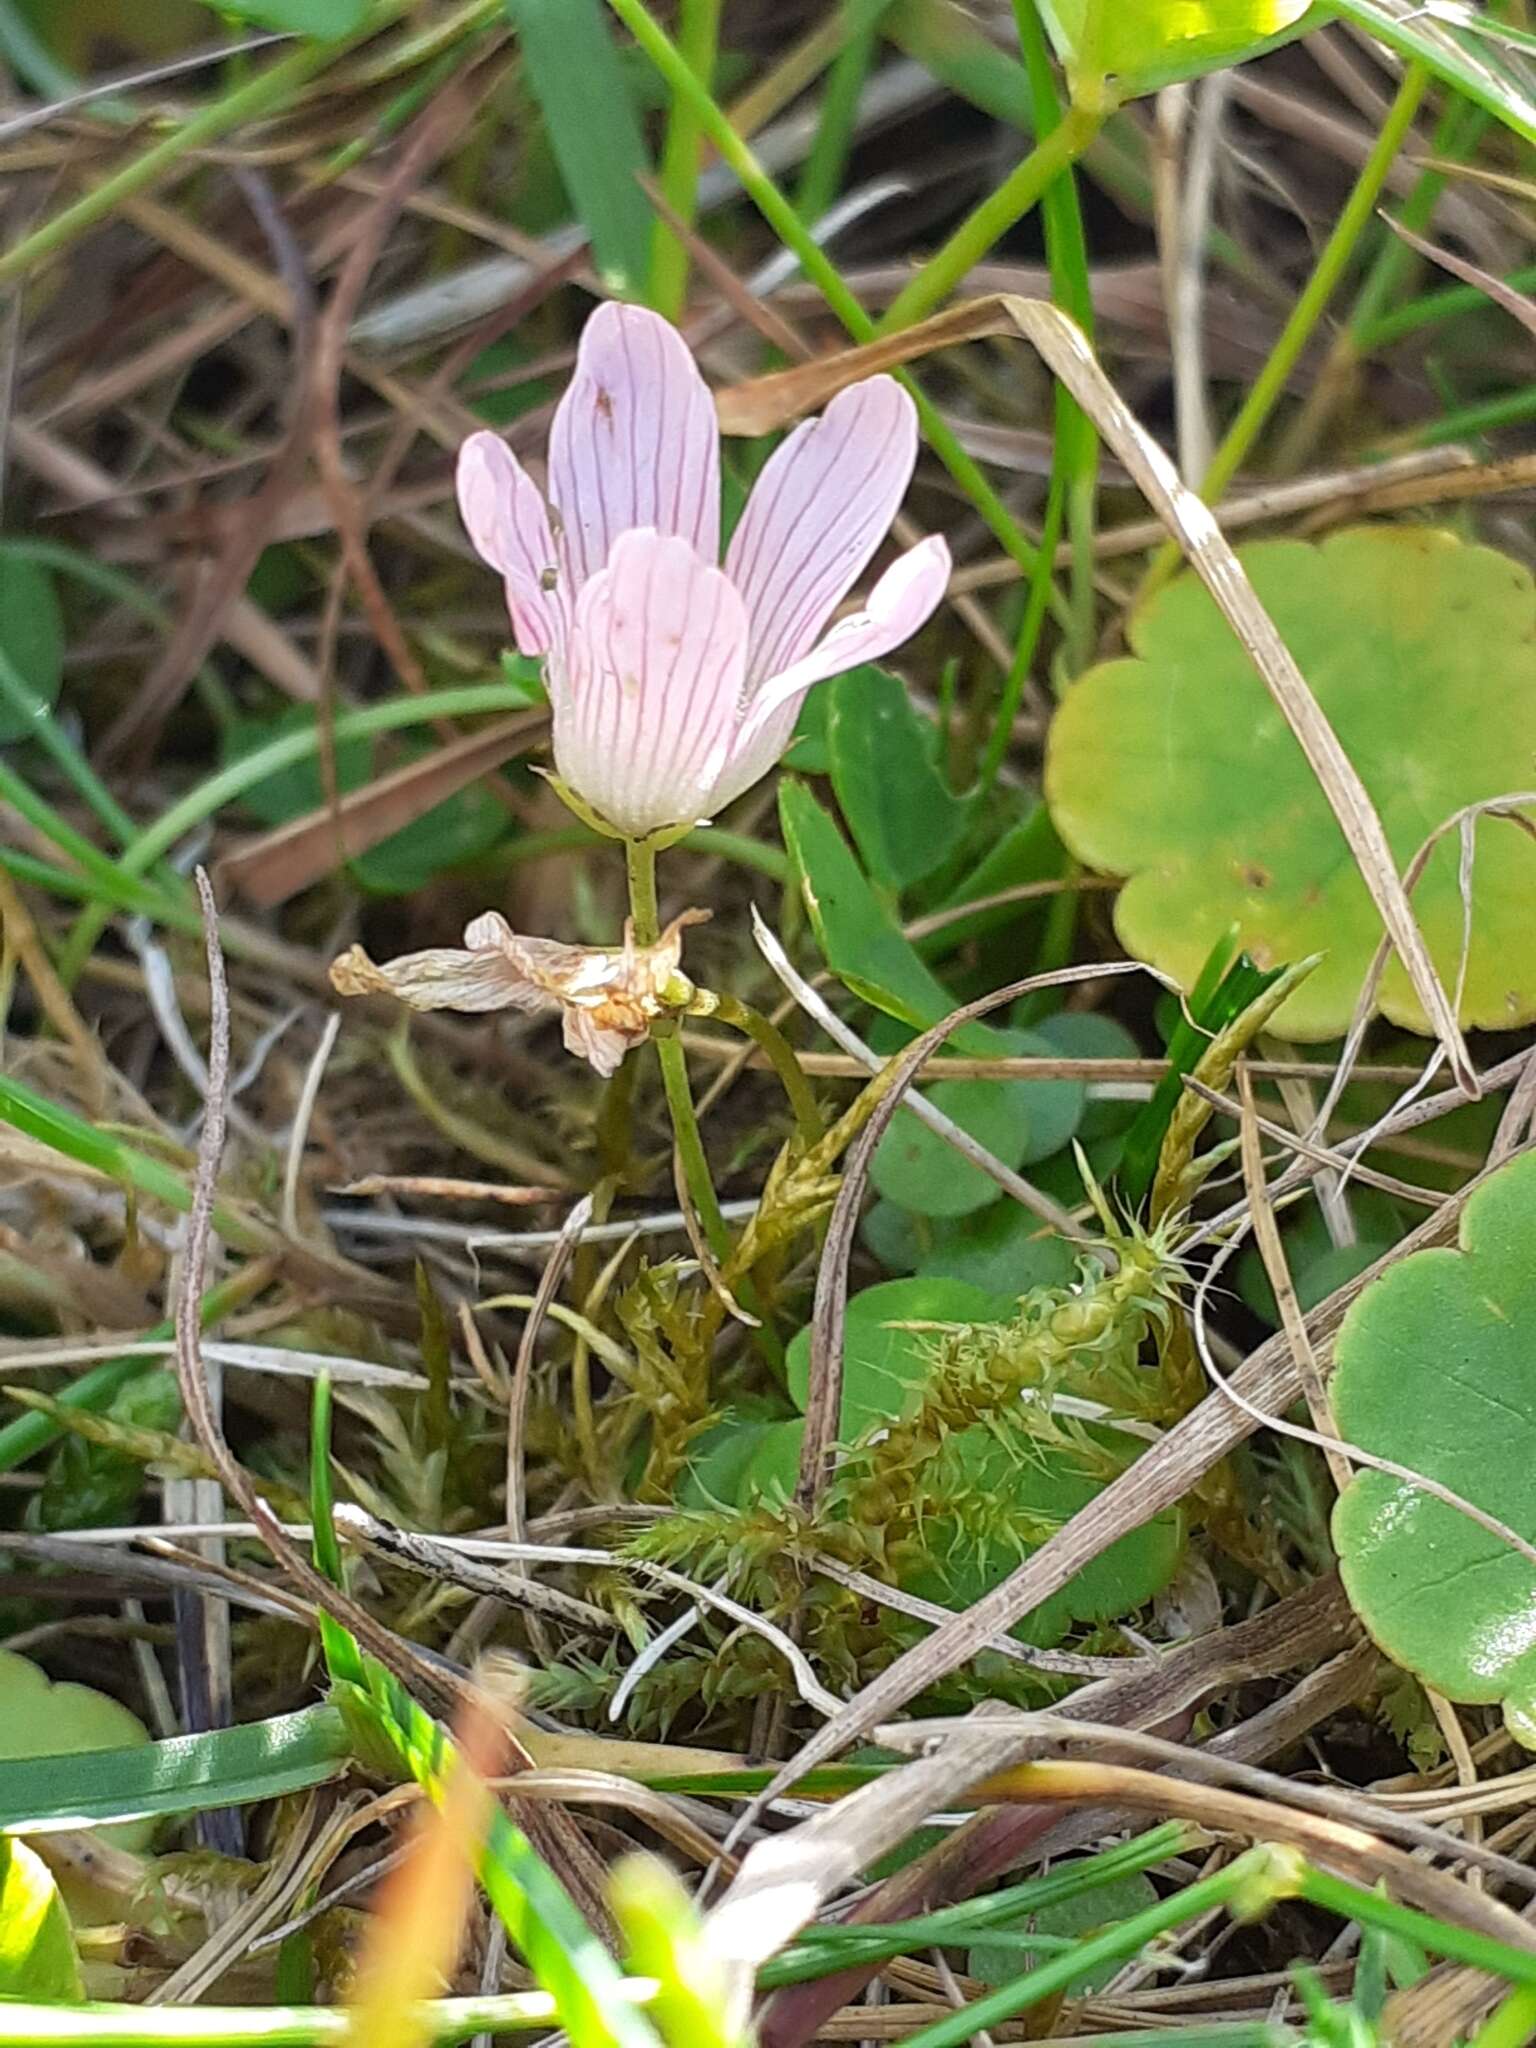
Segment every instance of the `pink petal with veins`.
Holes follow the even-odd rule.
[[[686,540],[709,565],[719,560],[719,432],[712,397],[685,342],[668,321],[641,308],[606,302],[590,317],[582,333],[574,377],[555,412],[549,450],[550,499],[563,526],[563,545],[575,591],[607,564],[615,541],[626,531],[645,527]]]
[[[476,551],[502,574],[517,647],[525,655],[538,657],[562,646],[565,636],[565,598],[550,587],[558,561],[545,504],[537,488],[499,436],[485,430],[469,437],[461,448],[457,468],[458,501],[463,522]]]
[[[607,567],[584,587],[578,599],[571,643],[568,685],[555,703],[554,752],[560,776],[613,827],[634,837],[708,815],[720,766],[730,755],[739,719],[745,670],[746,620],[741,598],[723,573],[700,558],[688,541],[644,529],[619,536]]]
[[[889,376],[877,376],[838,393],[822,416],[798,426],[771,456],[758,479],[730,544],[725,567],[746,602],[749,621],[749,685],[753,687],[800,661],[873,556],[889,528],[910,481],[917,453],[917,417],[911,397]]]
[[[750,703],[730,765],[718,781],[716,802],[722,806],[766,774],[785,748],[805,694],[818,682],[890,653],[921,629],[943,598],[950,572],[950,554],[944,539],[934,536],[899,557],[876,582],[864,609],[841,620],[809,654],[759,687]]]

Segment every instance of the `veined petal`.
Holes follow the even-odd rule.
[[[899,557],[876,582],[864,609],[843,619],[803,658],[760,685],[752,698],[730,766],[721,778],[722,804],[751,785],[770,767],[787,742],[802,700],[813,684],[889,653],[921,629],[942,600],[950,574],[950,554],[945,540],[934,535]]]
[[[821,417],[800,424],[766,463],[731,540],[725,567],[746,602],[749,622],[749,686],[754,692],[762,681],[799,662],[862,572],[888,530],[911,479],[917,448],[916,410],[907,392],[889,376],[875,376],[836,395]]]
[[[500,942],[495,927],[511,936],[504,920],[492,912],[474,922],[465,933],[469,949],[436,948],[402,956],[380,966],[357,944],[330,964],[330,979],[337,992],[346,996],[389,994],[416,1011],[451,1010],[479,1014],[510,1008],[530,1013],[557,1007],[556,995],[531,983]]]
[[[457,469],[458,500],[464,525],[477,552],[502,574],[516,643],[524,655],[541,656],[563,645],[566,599],[553,585],[558,559],[546,508],[541,494],[501,438],[488,430],[471,435],[461,447]]]
[[[745,667],[746,621],[741,599],[721,570],[703,562],[687,541],[641,529],[619,536],[608,566],[580,592],[572,633],[569,686],[555,705],[554,750],[558,773],[603,819],[634,837],[706,815],[715,770],[729,753],[739,719]]]
[[[711,566],[718,561],[720,504],[719,437],[713,400],[690,352],[675,328],[660,316],[637,307],[606,302],[591,317],[583,330],[574,377],[555,412],[549,450],[550,498],[563,527],[562,542],[575,591],[607,564],[615,541],[627,530],[646,527],[685,540]]]

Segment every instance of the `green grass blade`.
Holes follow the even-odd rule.
[[[506,1930],[538,1980],[555,2000],[558,2021],[576,2048],[660,2048],[654,2030],[629,1999],[621,1973],[558,1879],[501,1809],[496,1809],[482,1855],[479,1878]],[[366,1658],[364,1687],[338,1684],[334,1696],[351,1725],[358,1751],[374,1761],[387,1757],[395,1769],[438,1801],[455,1752],[447,1731],[418,1705],[403,1685],[370,1658]]]
[[[331,1705],[317,1705],[285,1716],[123,1749],[0,1761],[0,1829],[20,1835],[33,1835],[212,1809],[270,1799],[312,1787],[339,1775],[353,1756],[351,1740],[342,1715]]]
[[[636,176],[651,169],[632,95],[600,0],[505,0],[507,16],[519,34],[528,78],[576,217],[589,235],[597,267],[611,291],[634,296],[644,288],[649,262],[654,217]]]
[[[1335,11],[1411,61],[1415,61],[1531,143],[1536,143],[1536,88],[1529,67],[1498,55],[1489,42],[1431,16],[1413,0],[1330,0]]]
[[[332,1391],[329,1374],[321,1373],[313,1385],[311,1418],[310,1507],[312,1557],[317,1569],[337,1588],[346,1590],[345,1560],[334,1527],[330,1462]],[[361,1687],[365,1682],[363,1655],[351,1632],[322,1609],[318,1618],[326,1665],[333,1681],[341,1680]]]

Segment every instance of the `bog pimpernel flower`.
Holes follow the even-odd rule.
[[[497,435],[478,432],[462,446],[458,472],[459,507],[477,551],[502,574],[518,649],[545,662],[557,774],[578,800],[622,836],[636,838],[709,818],[765,775],[786,748],[802,702],[814,683],[889,653],[923,626],[942,598],[950,569],[946,543],[932,537],[899,557],[876,582],[863,609],[826,628],[889,529],[912,475],[918,443],[914,405],[894,379],[877,375],[838,394],[819,418],[800,424],[766,462],[720,566],[720,443],[712,397],[684,341],[666,320],[639,308],[607,303],[591,316],[582,335],[574,377],[555,412],[549,449],[548,502]]]
[[[707,919],[707,911],[689,910],[674,918],[654,945],[640,946],[627,923],[621,950],[582,946],[514,933],[499,912],[484,912],[464,930],[465,949],[433,948],[378,965],[356,944],[332,963],[329,976],[338,993],[349,996],[387,994],[415,1009],[485,1013],[508,1008],[531,1014],[561,1012],[565,1045],[605,1077],[614,1072],[631,1046],[644,1041],[655,1018],[685,1007],[696,993],[680,972],[682,930]]]

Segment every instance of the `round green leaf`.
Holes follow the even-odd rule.
[[[771,1419],[732,1409],[694,1440],[678,1496],[678,1505],[686,1509],[707,1510],[742,1502],[741,1478],[766,1437],[780,1425]]]
[[[61,685],[64,644],[63,624],[51,573],[26,558],[0,551],[0,658],[8,667],[8,681],[47,710],[57,703]],[[0,693],[0,745],[26,737],[31,722],[6,691]]]
[[[0,1997],[48,2003],[68,2003],[83,2000],[84,1991],[71,1923],[50,1869],[25,1843],[0,1835]]]
[[[1058,1151],[1072,1137],[1086,1099],[1080,1084],[1055,1081],[943,1080],[922,1091],[924,1097],[1009,1167],[1016,1169]],[[880,1142],[871,1165],[871,1181],[881,1195],[916,1214],[935,1218],[965,1216],[997,1201],[997,1184],[909,1110],[902,1110]],[[1013,1028],[996,1034],[1001,1052],[1022,1055],[1049,1055],[1058,1049],[1036,1033]]]
[[[4,1760],[67,1756],[88,1752],[136,1747],[149,1743],[149,1734],[137,1717],[115,1699],[91,1687],[71,1682],[53,1683],[36,1664],[14,1652],[0,1651],[0,1770]],[[146,1848],[154,1833],[154,1820],[121,1824],[107,1832],[125,1848]],[[66,1771],[60,1770],[61,1795],[68,1797]]]
[[[804,1419],[798,1417],[768,1426],[759,1436],[739,1479],[735,1498],[738,1505],[749,1506],[759,1498],[781,1503],[793,1494],[797,1480],[804,1430]]]
[[[1036,1546],[1008,1530],[1007,1517],[1045,1517],[1053,1526],[1065,1523],[1101,1491],[1100,1483],[1032,1444],[1012,1440],[1000,1430],[976,1426],[951,1437],[943,1448],[943,1482],[935,1491],[970,1505],[952,1519],[935,1515],[924,1526],[925,1564],[902,1579],[906,1589],[957,1611],[969,1607],[1009,1576]],[[1169,1511],[1120,1537],[1062,1588],[1025,1617],[1014,1632],[1033,1645],[1048,1646],[1060,1640],[1074,1622],[1103,1621],[1128,1614],[1149,1602],[1173,1578],[1183,1542],[1178,1514]]]
[[[1275,1029],[1308,1041],[1344,1033],[1381,934],[1380,920],[1325,797],[1284,719],[1204,587],[1191,574],[1172,582],[1132,624],[1134,656],[1094,668],[1070,690],[1053,724],[1045,784],[1058,831],[1081,860],[1129,878],[1116,903],[1116,928],[1127,949],[1191,986],[1212,946],[1231,925],[1260,966],[1288,963],[1320,950],[1326,958],[1278,1014]],[[1380,526],[1343,531],[1320,544],[1263,541],[1240,551],[1244,567],[1371,795],[1401,871],[1431,832],[1467,805],[1529,786],[1536,741],[1536,583],[1519,562],[1435,530]],[[1516,824],[1491,818],[1477,827],[1471,944],[1461,1014],[1466,1025],[1508,1030],[1536,1018],[1536,933],[1527,911],[1536,889],[1536,842]],[[1457,835],[1442,838],[1413,894],[1413,905],[1445,987],[1455,986],[1464,938]],[[1428,1023],[1395,956],[1381,979],[1380,1008],[1392,1020],[1420,1032]]]
[[[885,1200],[874,1205],[865,1217],[864,1238],[868,1247],[890,1270],[964,1281],[994,1296],[1013,1299],[1041,1286],[1066,1284],[1073,1276],[1077,1255],[1063,1238],[1042,1227],[1038,1219],[1008,1197],[983,1211],[958,1219],[921,1219]]]
[[[1536,1274],[1536,1154],[1526,1153],[1505,1166],[1470,1198],[1462,1215],[1459,1249],[1420,1251],[1395,1265],[1357,1299],[1338,1334],[1332,1390],[1337,1423],[1344,1438],[1443,1484],[1531,1540],[1536,1540]],[[1334,1506],[1333,1533],[1348,1594],[1372,1636],[1390,1656],[1453,1701],[1502,1703],[1510,1730],[1528,1747],[1536,1748],[1536,1570],[1497,1536],[1419,1488],[1379,1471],[1361,1471]]]
[[[908,1394],[924,1378],[930,1340],[921,1331],[890,1327],[891,1323],[1004,1321],[1013,1311],[1013,1303],[958,1280],[914,1277],[881,1283],[862,1291],[848,1302],[844,1350],[844,1380],[839,1434],[846,1442],[872,1424],[893,1419],[901,1414]],[[790,1341],[785,1358],[787,1385],[792,1399],[804,1410],[808,1398],[811,1330],[807,1326]]]

